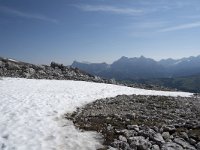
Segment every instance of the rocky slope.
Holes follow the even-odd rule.
[[[104,141],[105,149],[137,150],[200,150],[200,97],[192,97],[188,98],[180,97],[148,96],[130,95],[132,96],[121,95],[114,98],[109,98],[97,100],[97,101],[87,105],[83,108],[76,109],[78,110],[72,114],[67,114],[65,118],[70,118],[75,124],[79,128],[85,130],[93,130],[102,133],[105,139]]]
[[[2,58],[0,56],[0,76],[5,77],[17,77],[21,78],[38,79],[48,79],[67,80],[76,80],[89,81],[107,83],[111,83],[111,81],[102,79],[98,77],[91,75],[83,71],[81,71],[77,68],[67,67],[69,66],[65,66],[62,64],[60,64],[53,62],[49,65],[51,66],[43,65],[36,65],[10,59]]]

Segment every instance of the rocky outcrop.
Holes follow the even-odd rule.
[[[80,108],[75,112],[71,114],[66,114],[65,118],[71,119],[78,128],[85,130],[91,130],[99,132],[103,134],[104,140],[105,149],[137,150],[198,150],[200,146],[200,98],[194,97],[187,98],[181,97],[150,96],[133,95],[129,96],[125,95],[121,95],[114,98],[109,98],[98,100],[92,103],[87,105],[83,108]]]
[[[99,77],[94,76],[87,73],[79,70],[78,68],[74,68],[66,66],[62,65],[64,64],[60,64],[53,62],[49,65],[51,66],[45,65],[36,65],[23,62],[10,59],[2,58],[0,56],[0,76],[3,77],[15,77],[19,78],[38,79],[47,79],[66,80],[77,80],[88,81],[106,83],[112,83],[112,81],[103,79]]]

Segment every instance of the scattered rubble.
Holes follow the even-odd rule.
[[[79,129],[96,131],[100,133],[104,136],[104,141],[105,149],[137,150],[199,150],[200,144],[200,98],[191,97],[187,98],[183,97],[148,96],[134,95],[129,96],[125,95],[121,95],[114,98],[101,99],[87,105],[83,108],[78,108],[77,111],[71,114],[66,114],[65,118],[71,119]]]

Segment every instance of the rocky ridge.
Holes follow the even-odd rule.
[[[122,83],[117,82],[113,79],[109,80],[101,78],[97,76],[94,76],[81,70],[77,68],[74,68],[70,66],[65,66],[62,64],[57,63],[53,62],[48,66],[49,65],[36,65],[19,61],[14,60],[12,59],[4,58],[0,57],[0,77],[15,77],[19,78],[38,79],[46,79],[67,80],[75,80],[86,81],[104,83],[114,84],[118,84],[131,87],[147,89],[156,90],[175,91],[175,89],[172,89],[160,86],[154,85],[137,84],[137,83],[132,84]]]
[[[192,97],[188,98],[182,97],[149,96],[132,95],[130,96],[125,95],[121,95],[114,98],[101,99],[87,105],[83,108],[78,108],[77,111],[71,114],[66,114],[65,118],[71,119],[78,128],[83,130],[96,131],[102,134],[104,138],[105,149],[134,150],[200,150],[200,97]]]
[[[47,79],[66,80],[77,80],[88,81],[104,83],[112,83],[111,80],[106,80],[96,76],[91,75],[87,73],[76,68],[69,67],[62,64],[54,63],[56,62],[51,62],[50,66],[46,65],[36,65],[19,61],[14,60],[0,57],[0,77],[15,77],[19,78],[38,79]]]
[[[143,56],[130,58],[123,56],[111,64],[103,63],[88,63],[73,61],[72,66],[76,67],[94,75],[97,75],[101,77],[107,78],[109,79],[114,78],[117,80],[133,80],[142,79],[163,78],[171,78],[187,76],[195,75],[199,75],[200,73],[200,55],[195,57],[193,56],[187,58],[175,59],[163,59],[159,61],[157,61],[151,58],[147,58]]]

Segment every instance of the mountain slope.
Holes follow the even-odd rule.
[[[142,56],[138,58],[133,58],[121,57],[119,60],[115,61],[107,71],[100,74],[106,77],[120,79],[120,80],[138,78],[151,78],[159,76],[162,76],[163,74],[162,72],[164,68],[160,65],[156,63],[157,62],[152,59],[146,58]],[[112,74],[109,74],[110,73]]]
[[[91,73],[95,75],[98,75],[102,77],[109,78],[109,79],[114,78],[118,80],[123,80],[142,79],[159,78],[172,77],[176,77],[187,76],[191,75],[200,74],[200,56],[184,58],[175,60],[176,59],[165,59],[158,61],[148,58],[146,58],[142,56],[138,58],[136,57],[132,58],[128,58],[123,56],[121,58],[109,65],[105,63],[99,64],[98,63],[92,64],[94,63],[86,64],[78,62],[73,63],[72,66]]]
[[[187,76],[198,74],[200,73],[200,55],[196,57],[194,57],[192,56],[187,58],[177,59],[178,60],[168,59],[159,61],[158,63],[162,64],[170,74],[172,77],[176,77]]]
[[[103,71],[107,70],[109,67],[109,65],[105,63],[82,63],[75,61],[74,61],[71,66],[74,67],[80,68],[80,69],[92,74],[96,75]]]

